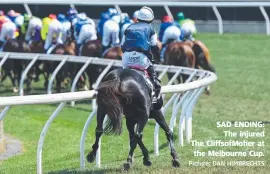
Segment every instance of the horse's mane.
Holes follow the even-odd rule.
[[[208,49],[204,43],[198,40],[193,42],[195,43],[194,44],[199,46],[204,54],[207,61],[208,62],[210,62],[210,53]]]

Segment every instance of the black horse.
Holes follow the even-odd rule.
[[[145,76],[139,71],[131,69],[115,69],[105,76],[97,90],[97,106],[98,104],[97,115],[96,140],[92,147],[92,151],[88,153],[87,158],[88,162],[93,162],[95,158],[98,147],[99,147],[98,142],[103,132],[120,135],[122,130],[121,114],[123,113],[126,118],[126,125],[129,132],[130,144],[130,149],[127,161],[124,165],[124,169],[127,170],[131,168],[133,154],[135,149],[138,144],[142,151],[143,155],[143,164],[147,166],[151,166],[148,150],[146,148],[142,140],[143,130],[149,118],[154,118],[156,121],[165,132],[170,145],[171,154],[173,158],[172,163],[173,167],[179,167],[180,165],[173,143],[173,134],[170,130],[166,122],[160,109],[163,104],[156,105],[152,105],[152,97],[151,93],[152,91],[145,79]],[[103,130],[103,119],[107,113],[109,118],[106,126]]]

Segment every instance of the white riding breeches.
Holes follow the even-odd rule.
[[[71,23],[68,21],[66,21],[62,23],[62,38],[61,38],[64,43],[66,41],[68,37],[68,33],[71,28]]]
[[[151,64],[151,63],[147,56],[142,53],[134,51],[130,52],[124,52],[122,58],[122,62],[123,68],[134,68],[144,70],[148,68]]]
[[[177,26],[171,26],[167,28],[166,28],[164,32],[164,34],[162,38],[162,44],[166,44],[169,39],[173,39],[177,41],[180,41],[181,31]]]
[[[111,42],[112,44],[113,45],[118,44],[120,43],[119,34],[119,30],[120,30],[119,26],[116,22],[112,20],[109,20],[104,23],[103,30],[102,45],[108,47]]]
[[[28,28],[26,32],[25,39],[27,41],[29,41],[34,34],[34,33],[36,29],[36,28],[40,28],[41,30],[42,26],[42,22],[41,19],[37,18],[34,18],[30,20],[28,26]]]
[[[188,23],[183,23],[181,27],[182,30],[187,33],[195,34],[197,31],[195,25],[191,23],[187,22]]]
[[[89,24],[84,24],[86,25],[83,25],[78,36],[77,40],[77,44],[81,44],[86,42],[89,41],[93,40],[97,40],[97,35],[96,30],[93,25]]]
[[[11,22],[7,22],[2,25],[2,28],[0,32],[0,41],[5,42],[7,38],[8,39],[14,39],[16,38],[15,34],[16,30],[16,26],[13,22],[9,21]]]
[[[49,26],[48,35],[47,35],[44,47],[45,51],[46,50],[51,46],[53,39],[54,35],[55,36],[57,44],[58,43],[63,44],[63,42],[61,38],[61,34],[63,27],[61,23],[59,21],[55,20],[53,21],[49,24]]]
[[[20,15],[21,16],[16,17],[14,21],[15,25],[18,26],[22,26],[24,22],[24,16]]]

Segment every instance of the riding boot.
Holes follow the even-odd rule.
[[[164,56],[166,48],[166,44],[162,44],[162,48],[160,54],[160,59],[161,63],[164,63]]]
[[[76,44],[75,50],[75,54],[79,56],[80,52],[80,48],[82,44]]]
[[[0,49],[1,51],[4,43],[3,41],[0,41]]]
[[[162,82],[158,79],[155,71],[153,65],[150,65],[147,69],[147,71],[149,75],[150,79],[153,83],[154,85],[156,98],[158,99],[160,94],[161,89],[161,85],[160,82]]]
[[[108,49],[109,47],[110,46],[106,46],[102,45],[102,53],[103,55],[104,51]]]

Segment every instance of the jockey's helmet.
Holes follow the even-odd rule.
[[[10,10],[9,12],[8,10],[7,16],[12,17],[14,17],[20,15],[20,13],[16,13],[14,10]]]
[[[122,23],[126,22],[130,20],[129,17],[130,16],[126,13],[122,13],[121,16],[121,23]]]
[[[122,22],[122,18],[121,15],[114,15],[111,19],[117,23],[120,24]]]
[[[139,10],[136,10],[133,14],[132,18],[135,19],[137,19],[138,18]]]
[[[179,12],[177,15],[178,20],[184,20],[185,18],[185,16],[183,12]]]
[[[74,8],[70,8],[67,12],[67,14],[68,16],[77,15],[78,13],[76,9]]]
[[[118,11],[114,8],[110,8],[109,7],[108,12],[111,17],[118,14]]]
[[[65,15],[60,13],[60,14],[57,15],[57,20],[60,22],[64,22],[66,18]]]
[[[145,6],[141,8],[138,15],[138,19],[139,21],[152,22],[154,18],[154,14],[151,8]]]
[[[52,19],[57,19],[56,15],[54,14],[49,14],[49,18]]]
[[[162,22],[173,22],[173,18],[172,20],[171,16],[167,15],[163,17]]]
[[[3,10],[0,10],[0,16],[4,16],[5,14]]]
[[[24,14],[24,19],[25,21],[29,21],[31,19],[31,15],[30,15],[27,13]]]
[[[86,13],[82,12],[83,13],[79,13],[77,17],[79,21],[80,20],[83,21],[81,20],[86,20],[87,18],[87,17]]]

